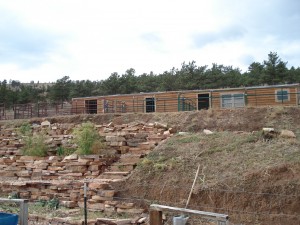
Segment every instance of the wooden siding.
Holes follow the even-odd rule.
[[[176,91],[170,92],[146,93],[133,94],[123,95],[103,96],[83,98],[74,98],[72,101],[73,113],[86,113],[85,104],[85,100],[97,100],[97,113],[145,113],[146,109],[145,98],[155,98],[155,112],[174,112],[186,110],[198,110],[198,94],[209,94],[210,98],[210,108],[222,108],[221,101],[222,95],[231,94],[245,94],[245,107],[249,106],[249,107],[272,106],[281,105],[286,106],[299,105],[300,101],[298,94],[300,89],[299,85],[283,85],[279,86],[267,87],[240,88],[213,90]],[[276,100],[276,91],[280,91],[283,90],[287,90],[289,94],[288,100],[280,101],[282,100]],[[182,104],[192,107],[184,108]]]
[[[268,106],[272,106],[281,105],[286,106],[297,105],[297,98],[296,91],[297,93],[297,88],[293,87],[287,87],[279,88],[273,87],[275,88],[265,88],[253,89],[247,90],[247,106],[253,107]],[[276,91],[280,91],[282,90],[288,90],[289,95],[289,99],[283,101],[277,100]]]
[[[232,89],[234,90],[229,90],[219,91],[215,92],[217,91],[212,92],[212,96],[211,105],[212,108],[222,108],[221,103],[223,102],[221,101],[222,95],[235,94],[243,94],[245,93],[245,89]]]

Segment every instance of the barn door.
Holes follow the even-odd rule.
[[[206,94],[198,94],[198,110],[205,109],[209,109],[210,105],[210,98],[209,93],[204,93]]]

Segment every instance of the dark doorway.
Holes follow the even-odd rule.
[[[198,110],[205,109],[209,109],[210,105],[210,100],[209,93],[205,94],[198,94]]]
[[[85,105],[86,113],[89,114],[97,114],[97,100],[87,100],[85,101]]]
[[[146,113],[155,112],[155,98],[147,98],[145,99],[146,107]]]

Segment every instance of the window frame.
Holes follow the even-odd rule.
[[[289,89],[279,89],[275,90],[275,101],[278,102],[289,102],[290,100],[290,94]],[[277,94],[280,92],[287,92],[286,96],[285,93],[284,95],[282,94]],[[281,97],[285,99],[278,99],[278,97],[282,98]],[[286,100],[284,97],[286,97],[287,96]]]
[[[225,109],[236,108],[244,108],[246,106],[245,101],[245,93],[237,92],[233,92],[235,93],[229,92],[231,93],[227,93],[221,94],[220,103],[221,108]],[[229,97],[231,98],[227,97],[227,100],[230,100],[230,106],[231,105],[230,107],[226,107],[224,102],[223,101],[225,96],[231,96]],[[240,103],[236,102],[236,98],[241,98],[242,95],[243,103],[243,104],[244,105],[240,106],[239,107]],[[240,96],[236,96],[239,95],[240,95]],[[227,105],[228,104],[229,104],[228,102]]]

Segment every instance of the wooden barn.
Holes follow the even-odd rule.
[[[263,86],[251,87],[232,88],[220,89],[196,90],[163,92],[141,93],[131,94],[115,95],[72,98],[72,113],[78,114],[85,113],[91,114],[104,113],[135,113],[171,112],[199,110],[213,108],[232,108],[251,107],[274,106],[278,105],[289,106],[300,106],[300,84],[288,84],[284,85]]]

